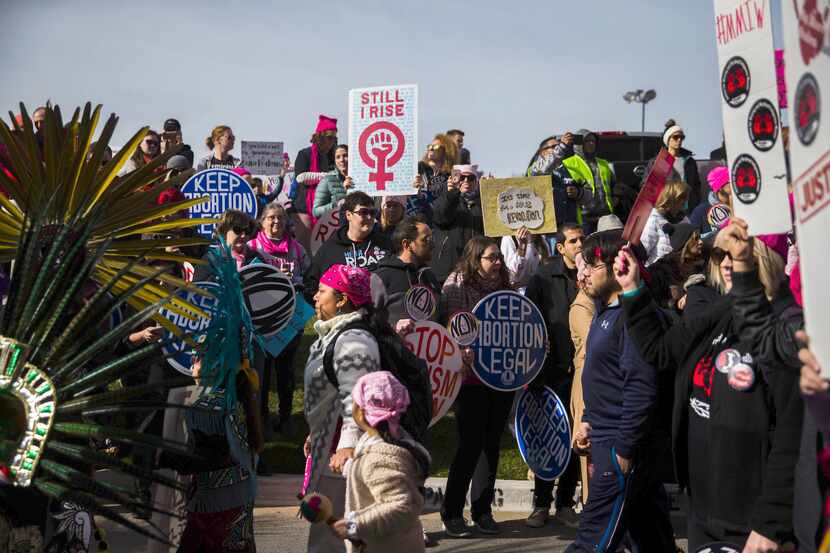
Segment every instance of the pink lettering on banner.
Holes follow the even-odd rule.
[[[716,31],[717,41],[720,46],[726,45],[730,42],[739,38],[744,34],[759,29],[763,29],[767,20],[766,16],[767,0],[745,0],[738,5],[734,10],[726,13],[716,15]]]
[[[445,328],[438,324],[430,321],[420,321],[415,324],[415,329],[405,337],[405,345],[418,357],[426,361],[428,369],[428,377],[432,388],[433,404],[433,411],[430,426],[432,426],[446,414],[460,391],[461,383],[461,371],[462,361],[460,348]]]
[[[820,158],[799,178],[794,187],[796,191],[798,202],[798,215],[800,224],[804,224],[826,208],[830,202],[830,150]]]
[[[784,53],[783,49],[775,49],[775,62],[779,109],[783,109],[787,108],[786,82],[785,81],[785,68]]]

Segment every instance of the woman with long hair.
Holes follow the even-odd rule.
[[[340,144],[334,150],[334,161],[335,169],[327,173],[317,186],[313,206],[313,216],[319,218],[337,208],[353,186],[353,180],[348,175],[349,148],[347,144]],[[341,219],[341,223],[345,225],[345,217]]]
[[[230,169],[239,165],[239,160],[229,153],[234,149],[235,141],[235,137],[231,128],[225,125],[219,125],[214,127],[210,135],[205,140],[205,144],[211,153],[200,160],[197,165],[197,172],[209,168],[223,168]]]
[[[445,134],[437,134],[428,146],[422,159],[418,164],[418,174],[414,177],[413,185],[418,191],[418,195],[411,200],[417,213],[425,215],[430,222],[432,215],[431,205],[438,196],[447,191],[447,184],[452,173],[453,168],[458,162],[458,150],[455,141]]]
[[[513,403],[514,393],[497,391],[483,384],[471,371],[473,359],[472,350],[465,348],[463,356],[465,375],[456,403],[456,418],[458,434],[457,448],[450,467],[441,515],[446,532],[450,537],[467,537],[472,533],[463,515],[465,497],[478,461],[483,451],[487,466],[487,482],[479,497],[472,500],[471,515],[477,530],[485,534],[496,534],[500,531],[491,512],[499,454],[499,444]],[[455,312],[471,311],[478,302],[489,293],[501,290],[511,290],[510,277],[497,241],[483,236],[475,236],[467,243],[455,271],[450,274],[443,287],[439,304],[441,321],[444,325]]]
[[[122,175],[132,172],[146,165],[160,155],[160,135],[155,131],[149,130],[132,155],[125,164],[120,173]],[[156,171],[162,172],[166,169],[163,165]]]
[[[696,550],[706,542],[725,541],[747,545],[745,550],[771,551],[792,540],[793,483],[802,423],[802,403],[799,395],[797,375],[753,357],[754,347],[746,334],[739,332],[732,305],[732,260],[721,233],[716,237],[708,265],[709,277],[722,295],[698,316],[675,321],[661,314],[648,288],[642,284],[637,260],[628,249],[621,250],[614,263],[615,278],[624,291],[621,295],[628,330],[642,357],[659,371],[673,371],[675,382],[672,429],[673,450],[679,486],[689,490],[690,502],[688,521],[689,550]],[[763,291],[778,318],[784,320],[802,316],[786,285],[783,257],[757,240],[754,254]]]
[[[669,180],[665,185],[658,197],[657,201],[648,218],[640,238],[640,242],[647,255],[646,265],[650,265],[662,257],[672,252],[670,236],[664,229],[665,224],[678,223],[684,220],[683,209],[688,197],[688,187],[680,180]]]

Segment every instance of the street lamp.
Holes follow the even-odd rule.
[[[641,89],[637,89],[639,90],[626,92],[623,96],[623,99],[628,103],[636,102],[637,103],[641,103],[642,107],[642,116],[641,131],[644,131],[645,115],[645,107],[647,103],[656,98],[656,91],[652,89],[645,91]]]

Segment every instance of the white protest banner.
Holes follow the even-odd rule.
[[[272,141],[245,141],[243,140],[241,144],[241,166],[245,167],[254,175],[270,176],[274,175],[278,175],[283,164],[283,143]]]
[[[828,0],[795,0],[782,3],[785,71],[790,129],[790,165],[796,204],[796,221],[806,328],[811,337],[810,345],[822,368],[824,377],[830,377],[830,289],[824,281],[829,269],[827,230],[830,226],[830,132],[820,127],[827,124],[823,106],[830,106],[826,99],[830,91],[830,30],[827,19],[830,7]]]
[[[734,199],[733,204],[734,214],[748,221],[750,230],[754,234],[787,233],[791,227],[787,193],[787,179],[778,103],[778,87],[773,42],[770,0],[714,0],[715,16],[715,31],[718,49],[724,135]]]
[[[340,228],[340,209],[336,208],[317,220],[317,222],[312,230],[310,247],[312,256],[316,253],[322,244],[333,235]]]
[[[415,193],[412,184],[417,171],[417,117],[418,85],[394,85],[361,89],[354,89],[349,92],[349,147],[350,151],[348,172],[355,184],[354,190],[362,191],[373,196],[400,195],[411,195]]]
[[[461,375],[462,363],[461,349],[449,334],[446,329],[439,324],[429,321],[420,321],[415,323],[414,330],[406,336],[405,341],[408,348],[417,356],[427,362],[433,401],[432,418],[429,426],[432,426],[445,415],[455,400],[460,390],[463,379]]]
[[[490,237],[513,236],[520,227],[525,227],[535,234],[555,233],[557,227],[556,222],[552,188],[550,178],[545,176],[538,177],[524,177],[501,179],[483,179],[480,186],[485,235]]]

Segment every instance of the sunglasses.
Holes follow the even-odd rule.
[[[487,260],[491,263],[501,262],[504,262],[504,256],[501,254],[493,254],[489,256],[483,256],[479,259]]]
[[[685,140],[685,135],[683,134],[675,134],[670,137],[671,139],[682,140],[680,141]]]
[[[461,175],[459,178],[460,181],[473,182],[477,181],[475,175],[469,174],[465,175]]]
[[[731,255],[729,251],[723,249],[718,247],[714,247],[711,251],[710,255],[710,259],[715,263],[719,265],[722,263],[724,259],[728,257],[731,261]]]
[[[336,139],[338,134],[330,132],[326,132],[322,134],[322,138],[332,139]]]
[[[253,235],[253,229],[247,226],[243,227],[238,226],[234,226],[230,229],[239,236],[249,236]]]
[[[367,208],[359,208],[361,209],[351,211],[351,213],[355,214],[363,218],[376,218],[377,215],[376,210]]]
[[[431,144],[427,146],[427,150],[430,151],[440,151],[444,149],[443,145],[442,145]]]

